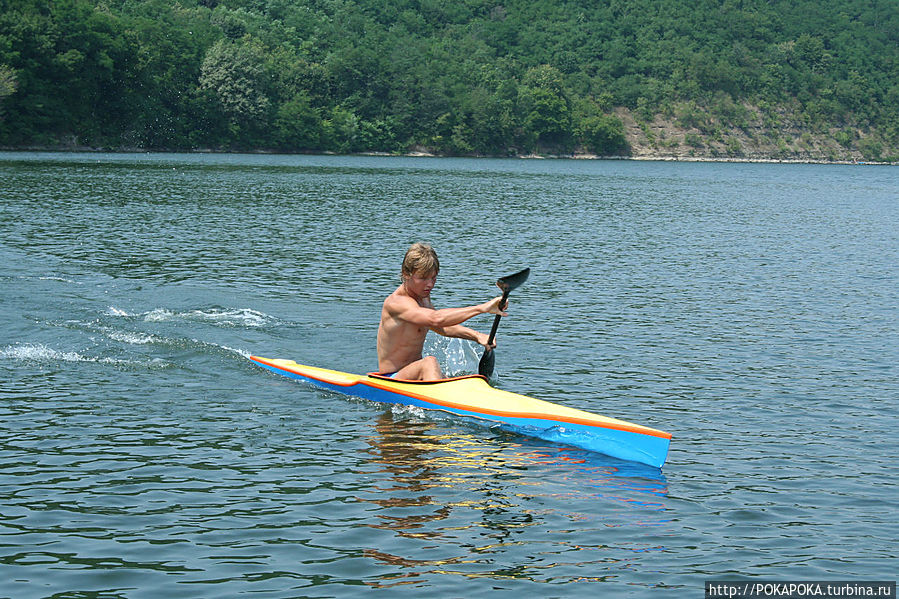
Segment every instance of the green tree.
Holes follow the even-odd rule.
[[[354,112],[336,105],[323,120],[323,143],[324,149],[345,153],[358,151],[362,148],[360,134],[361,125],[360,120]]]
[[[212,91],[223,110],[232,120],[233,124],[257,124],[267,116],[271,103],[265,87],[264,70],[265,54],[260,45],[249,38],[245,38],[238,42],[219,40],[209,49],[202,63],[199,81],[200,89]]]
[[[527,70],[519,90],[519,105],[526,138],[538,146],[564,146],[569,140],[571,133],[571,118],[569,102],[563,86],[563,76],[557,69],[547,64]]]
[[[85,0],[60,0],[45,6],[33,5],[29,2],[13,3],[16,8],[0,11],[0,61],[16,71],[19,93],[9,98],[6,107],[13,116],[6,133],[14,141],[36,140],[45,141],[72,134],[87,143],[103,142],[109,131],[118,130],[133,117],[133,105],[129,87],[134,75],[135,53],[130,39],[124,34],[121,22],[115,15],[96,9]]]
[[[593,115],[585,118],[578,127],[578,136],[582,143],[590,150],[599,155],[608,156],[621,155],[627,152],[627,144],[624,132],[624,126],[619,118],[608,115]]]
[[[201,64],[208,50],[222,34],[210,23],[210,11],[203,6],[190,10],[166,0],[145,0],[134,4],[123,18],[127,17],[124,26],[135,43],[135,54],[138,58],[136,72],[130,87],[136,114],[123,130],[123,135],[137,137],[136,143],[144,147],[162,149],[182,149],[200,147],[222,147],[228,136],[228,121],[212,91],[198,89]]]
[[[322,119],[317,110],[312,107],[308,98],[302,94],[297,94],[293,99],[279,107],[274,123],[275,131],[275,142],[280,149],[289,151],[306,150],[314,150],[322,147],[323,125]]]
[[[8,96],[12,95],[17,90],[18,82],[15,73],[9,66],[0,64],[0,121],[3,117],[3,100]]]

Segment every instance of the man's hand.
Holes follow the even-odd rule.
[[[504,310],[508,309],[508,299],[503,304],[503,299],[501,295],[484,304],[485,311],[483,312],[503,316],[507,316],[507,314]]]
[[[482,333],[478,333],[476,342],[485,347],[485,349],[493,349],[498,345],[495,337],[493,341],[488,347],[487,342],[489,337],[490,336]]]

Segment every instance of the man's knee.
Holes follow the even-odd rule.
[[[424,373],[427,378],[442,378],[442,371],[440,367],[439,362],[435,356],[428,356],[424,358],[423,364],[424,368]]]

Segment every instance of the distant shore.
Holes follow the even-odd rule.
[[[480,155],[457,156],[434,153],[423,150],[417,150],[406,152],[380,152],[376,151],[353,153],[344,155],[392,157],[390,156],[444,158],[452,157],[473,158],[506,158],[528,160],[597,160],[620,161],[670,162],[745,163],[774,164],[819,164],[881,166],[898,166],[899,162],[847,160],[835,160],[804,158],[752,157],[690,156],[663,154],[651,154],[608,156],[582,153],[566,154],[528,154],[504,156]],[[273,150],[249,150],[241,151],[201,148],[188,150],[180,149],[149,149],[132,147],[115,149],[65,145],[67,146],[48,146],[0,147],[0,152],[98,153],[129,154],[150,154],[173,153],[196,154],[321,155],[341,155],[331,152],[284,152]]]

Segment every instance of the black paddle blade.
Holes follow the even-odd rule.
[[[530,272],[530,268],[526,268],[516,273],[499,279],[496,284],[503,292],[501,305],[501,309],[505,309],[506,301],[511,291],[521,285],[528,279]],[[488,378],[492,377],[494,371],[495,361],[495,351],[491,348],[486,348],[479,363],[478,373]],[[496,315],[488,339],[488,346],[492,344],[502,315]]]
[[[478,373],[488,378],[492,377],[494,371],[495,361],[495,353],[493,349],[485,349],[485,350],[479,363]]]
[[[507,294],[522,284],[528,279],[530,272],[530,268],[526,268],[516,273],[499,279],[496,284],[503,292]]]

